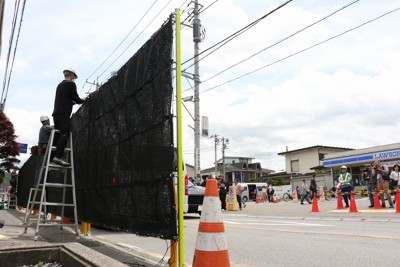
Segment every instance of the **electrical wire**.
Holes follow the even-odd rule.
[[[290,58],[294,56],[309,50],[325,43],[339,37],[352,31],[362,27],[379,19],[385,16],[400,10],[400,7],[385,13],[377,17],[356,26],[336,35],[303,49],[300,50],[285,57],[268,64],[239,76],[218,85],[212,87],[201,92],[199,93],[204,93],[212,90],[229,83],[249,75],[265,68]]]
[[[190,1],[183,11],[182,10],[181,15],[185,13],[188,7],[190,6],[191,2],[192,1]],[[187,0],[185,1],[181,4],[180,8],[181,10],[183,5],[184,7],[184,4],[188,1],[190,0]]]
[[[139,24],[150,11],[157,2],[159,0],[155,0],[152,4],[147,10],[144,14],[135,25],[124,38],[117,46],[109,55],[100,65],[93,73],[89,75],[89,76],[86,80],[90,79],[110,58],[125,41],[136,28]],[[83,91],[83,88],[82,89]]]
[[[356,0],[342,7],[310,24],[291,34],[269,46],[244,59],[227,68],[208,78],[202,81],[202,83],[204,83],[214,78],[215,77],[220,75],[228,70],[229,70],[239,65],[239,64],[243,63],[261,53],[283,42],[300,33],[323,21],[341,11],[356,3],[360,1],[361,0]]]
[[[5,72],[3,81],[3,85],[2,94],[0,100],[0,104],[4,103],[3,102],[3,97],[6,89],[6,85],[8,69],[11,53],[13,41],[15,30],[18,13],[20,1],[16,1],[14,7],[14,13],[12,23],[10,36],[9,45],[6,62]]]
[[[215,4],[218,0],[215,0],[214,2],[209,5],[204,9],[201,9],[199,12],[199,14],[203,13],[205,11],[210,7]]]
[[[172,0],[169,0],[164,6],[156,15],[146,26],[138,35],[122,52],[102,73],[98,76],[102,76],[117,60],[127,51],[127,49],[131,47],[131,46],[141,35],[154,21],[160,14],[161,12],[165,10],[166,7],[170,4]]]
[[[4,110],[5,104],[8,94],[11,78],[13,68],[17,49],[23,19],[26,1],[27,0],[24,0],[22,6],[19,25],[15,44],[14,49],[12,61],[8,76],[8,79],[5,78],[7,77],[7,71],[9,63],[9,58],[11,51],[13,36],[15,32],[16,21],[18,16],[19,5],[20,1],[18,1],[18,4],[16,10],[14,11],[14,15],[12,29],[12,35],[10,38],[10,43],[5,73],[2,95],[0,103],[3,110]],[[6,80],[7,80],[7,86],[6,84]],[[5,95],[4,93],[5,90]],[[3,97],[4,94],[4,99]]]
[[[227,37],[213,45],[204,50],[198,54],[187,60],[181,64],[182,66],[199,56],[207,52],[212,49],[214,49],[209,53],[196,61],[191,65],[184,70],[182,71],[184,71],[193,66],[202,60],[206,57],[213,53],[231,41],[254,26],[267,17],[285,6],[289,3],[293,1],[294,0],[289,0],[287,1],[271,11],[239,30]]]

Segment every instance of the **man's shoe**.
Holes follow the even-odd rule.
[[[246,204],[244,204],[243,208],[246,208]]]
[[[346,205],[345,208],[349,208],[349,205]]]
[[[300,204],[303,205],[305,204],[301,202]]]
[[[394,208],[394,206],[392,205],[390,205],[389,208]]]
[[[382,205],[382,208],[386,208],[386,206],[384,205]]]
[[[374,205],[370,205],[369,208],[374,208]]]
[[[67,167],[70,166],[70,163],[67,162],[62,159],[56,157],[55,156],[52,160],[53,163],[63,166]]]

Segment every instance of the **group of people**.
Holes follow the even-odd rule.
[[[387,197],[389,208],[394,208],[394,202],[391,196],[390,192],[389,183],[393,184],[392,185],[392,190],[398,186],[399,178],[400,166],[397,164],[394,165],[390,173],[388,166],[382,164],[378,161],[376,161],[371,168],[367,169],[367,177],[369,177],[368,182],[368,190],[370,202],[370,208],[374,208],[374,194],[379,194],[382,208],[386,206],[384,194],[385,192]]]
[[[375,161],[371,168],[367,169],[366,179],[368,183],[368,192],[370,203],[369,208],[374,208],[375,200],[375,194],[379,194],[380,199],[382,207],[386,208],[385,194],[389,204],[389,208],[394,208],[394,202],[391,196],[391,191],[389,187],[390,182],[393,185],[392,190],[398,186],[400,170],[400,166],[397,164],[394,165],[391,173],[387,165],[382,165],[380,161]],[[342,195],[346,205],[345,207],[349,207],[350,194],[352,190],[351,181],[351,174],[347,170],[347,168],[344,164],[341,168],[341,172],[338,179],[338,187]]]
[[[313,196],[317,194],[317,190],[316,175],[314,174],[310,182],[310,186],[309,187],[305,179],[303,179],[303,182],[299,188],[298,192],[301,198],[300,199],[300,204],[303,205],[304,205],[304,200],[305,200],[310,204],[312,203],[310,199],[310,192],[312,197]]]
[[[221,210],[224,211],[226,210],[226,205],[227,205],[226,201],[228,192],[229,190],[229,186],[224,179],[224,175],[220,175],[219,177],[218,175],[218,184],[219,196],[221,203]],[[236,199],[238,203],[240,211],[242,208],[246,207],[246,203],[243,201],[241,196],[243,191],[243,186],[240,184],[238,179],[235,179],[234,182],[233,186],[235,187],[236,195]],[[206,179],[210,179],[212,178],[208,177],[204,179],[204,181],[199,185],[205,187],[206,183]]]
[[[368,183],[368,192],[370,203],[369,208],[374,208],[374,195],[378,193],[382,207],[386,207],[385,194],[390,208],[394,208],[394,201],[391,196],[391,190],[393,190],[399,185],[400,171],[400,164],[395,164],[390,172],[388,166],[380,164],[380,161],[376,161],[371,168],[368,168],[364,178]],[[351,191],[353,190],[351,173],[348,173],[347,166],[343,165],[340,169],[340,173],[337,182],[338,183],[337,187],[345,203],[345,208],[349,208],[349,203]],[[304,204],[305,199],[310,205],[311,203],[309,196],[311,191],[311,196],[317,193],[316,175],[313,175],[309,187],[307,184],[305,179],[300,187],[299,194],[301,197],[300,204]]]

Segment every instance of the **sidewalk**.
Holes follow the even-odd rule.
[[[292,201],[275,203],[263,203],[247,202],[246,207],[239,211],[227,211],[223,214],[232,215],[254,217],[260,217],[258,216],[284,219],[323,220],[360,220],[394,222],[400,222],[400,213],[396,213],[396,209],[391,208],[375,209],[367,207],[370,205],[368,198],[356,199],[356,205],[359,212],[357,213],[350,213],[348,207],[347,209],[337,210],[337,199],[333,198],[332,200],[322,202],[318,201],[319,212],[311,212],[312,208],[312,204],[305,203],[304,205],[300,205],[300,202],[296,203]]]
[[[77,239],[76,235],[71,228],[65,226],[63,232],[60,231],[59,227],[41,227],[39,233],[39,237],[38,241],[34,241],[34,234],[35,230],[34,225],[30,226],[26,234],[24,234],[24,227],[22,224],[24,217],[24,213],[16,210],[0,210],[0,220],[5,220],[5,225],[0,230],[0,252],[11,249],[22,248],[29,248],[47,246],[57,246],[61,244],[68,244],[72,245],[77,243],[83,245],[86,252],[85,257],[90,257],[94,254],[93,258],[96,259],[96,255],[103,254],[114,260],[114,264],[110,265],[112,261],[111,259],[107,265],[103,258],[103,262],[96,266],[152,266],[157,265],[158,261],[149,260],[139,255],[134,255],[130,252],[124,250],[113,246],[107,242],[101,242],[94,237],[88,237],[80,235],[79,239]],[[116,260],[121,264],[115,264]]]

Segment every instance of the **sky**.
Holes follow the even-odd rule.
[[[284,158],[276,153],[317,145],[352,148],[362,148],[398,142],[400,104],[398,92],[400,81],[400,30],[400,1],[389,0],[375,1],[343,1],[294,0],[266,17],[252,27],[200,61],[200,116],[208,116],[210,136],[215,134],[230,139],[226,155],[252,157],[265,168],[280,171],[285,169]],[[5,108],[5,112],[13,122],[19,142],[34,146],[37,142],[41,114],[52,115],[56,85],[63,79],[62,70],[68,67],[75,69],[79,77],[75,82],[81,97],[96,89],[88,82],[105,82],[112,71],[118,70],[146,41],[163,23],[176,8],[181,8],[183,20],[191,13],[193,5],[184,0],[132,1],[125,0],[115,1],[73,0],[66,2],[44,0],[27,1]],[[198,0],[204,11],[199,15],[205,35],[199,47],[203,51],[275,9],[286,1],[266,0]],[[14,5],[14,1],[6,1],[0,64],[0,74],[4,76]],[[192,127],[193,121],[187,112],[183,110],[183,146],[185,161],[193,165],[194,137]],[[201,138],[201,169],[212,167],[214,162],[214,141],[210,138]],[[182,27],[182,62],[193,57],[192,28]],[[193,82],[183,78],[183,97],[193,95]],[[182,66],[187,72],[193,73],[192,61]],[[186,106],[193,116],[194,103],[186,102]],[[336,11],[335,15],[309,26]],[[216,157],[222,158],[220,145]],[[22,163],[29,155],[21,155]],[[363,23],[381,17],[358,28]]]

